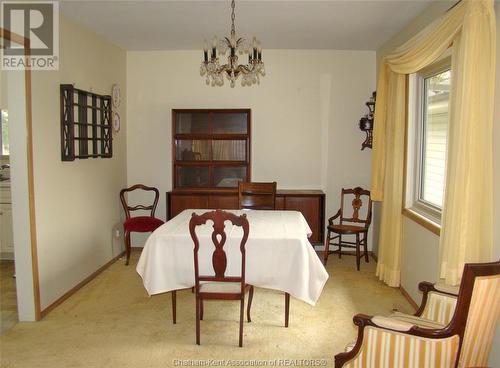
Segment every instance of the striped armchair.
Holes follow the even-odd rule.
[[[472,367],[487,366],[489,354],[500,313],[500,261],[491,263],[473,264],[465,264],[461,285],[457,298],[454,290],[444,286],[422,283],[418,286],[424,293],[422,304],[415,316],[397,313],[387,317],[372,317],[360,314],[354,316],[354,322],[358,327],[358,337],[355,345],[349,351],[335,355],[335,367],[357,368],[362,367]]]
[[[434,284],[427,282],[420,282],[419,289],[424,293],[420,307],[414,315],[410,315],[398,312],[392,313],[389,317],[403,322],[407,322],[420,327],[427,328],[443,328],[448,325],[452,318],[454,313],[458,297],[459,287],[440,284]]]

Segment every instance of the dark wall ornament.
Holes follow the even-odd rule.
[[[372,148],[373,134],[374,116],[376,100],[376,91],[374,91],[370,100],[366,104],[370,112],[363,117],[359,120],[359,126],[360,130],[365,132],[366,136],[365,140],[362,144],[361,150],[364,150],[366,148]]]

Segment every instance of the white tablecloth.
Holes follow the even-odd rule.
[[[249,236],[246,246],[246,282],[255,286],[283,291],[312,305],[316,303],[329,276],[308,239],[312,232],[302,214],[295,211],[232,210],[230,211],[237,214],[246,213],[249,223]],[[193,242],[189,233],[188,225],[192,213],[201,214],[209,210],[199,210],[187,209],[154,231],[147,240],[136,269],[140,276],[149,295],[157,294],[179,289],[189,288],[195,285],[194,275]],[[228,259],[226,276],[240,275],[241,255],[239,248],[243,229],[226,223],[227,242],[224,248]],[[199,260],[200,274],[214,274],[211,262],[214,247],[210,238],[213,229],[211,221],[196,229],[200,241]]]

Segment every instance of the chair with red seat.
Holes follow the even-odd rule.
[[[129,264],[131,249],[130,238],[130,232],[151,232],[155,230],[164,223],[164,221],[153,216],[155,212],[159,198],[159,192],[157,188],[146,186],[142,184],[137,184],[127,188],[120,190],[120,199],[125,212],[126,218],[124,225],[124,236],[126,252],[126,265]],[[154,192],[154,202],[150,205],[143,205],[129,206],[125,197],[126,194],[136,190],[141,190],[150,192]],[[135,211],[137,210],[142,210],[146,211],[150,210],[150,216],[141,216],[131,217],[130,211]]]

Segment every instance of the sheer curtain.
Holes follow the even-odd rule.
[[[375,116],[372,164],[372,196],[374,200],[383,201],[377,271],[378,277],[391,286],[400,286],[400,259],[402,236],[402,222],[405,119],[407,75],[416,72],[439,58],[447,48],[453,45],[452,64],[452,88],[450,100],[450,116],[445,198],[443,210],[440,243],[440,263],[441,277],[451,284],[459,283],[464,262],[490,261],[492,254],[493,230],[492,220],[493,210],[493,194],[492,137],[495,61],[495,18],[492,0],[462,0],[459,4],[389,55],[384,58],[380,72],[377,89],[377,104]]]

